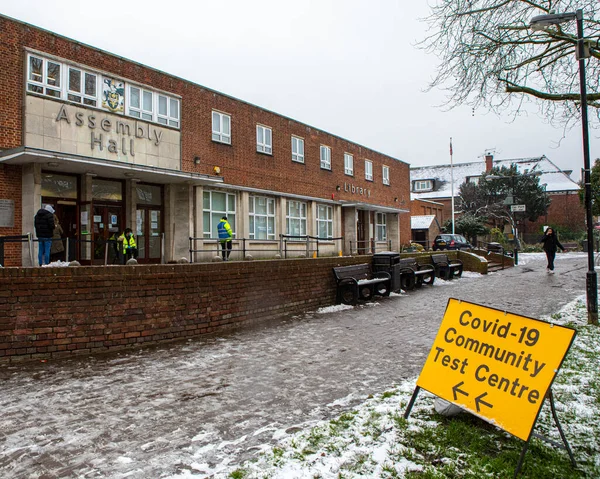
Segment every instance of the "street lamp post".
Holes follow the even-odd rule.
[[[533,30],[542,30],[546,27],[576,20],[577,26],[577,58],[579,62],[580,90],[584,162],[584,186],[587,232],[588,271],[586,277],[586,286],[588,323],[598,325],[598,301],[597,278],[594,262],[592,207],[591,180],[588,125],[585,65],[585,59],[589,57],[589,52],[586,52],[583,30],[583,12],[581,8],[574,12],[534,16],[529,23]]]

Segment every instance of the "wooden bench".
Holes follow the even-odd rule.
[[[377,272],[373,274],[369,264],[361,264],[357,265],[334,267],[333,272],[337,282],[337,296],[336,301],[338,305],[340,303],[354,305],[359,299],[366,300],[371,299],[374,295],[385,296],[389,296],[391,289],[391,277],[389,273],[385,272]]]
[[[419,265],[416,258],[403,258],[399,260],[401,279],[401,288],[407,291],[419,288],[424,284],[433,285],[436,276],[434,267],[431,265]]]
[[[454,278],[458,278],[462,276],[463,269],[463,265],[462,261],[458,260],[450,260],[446,254],[431,254],[431,260],[436,272],[437,276],[442,279],[449,280]]]

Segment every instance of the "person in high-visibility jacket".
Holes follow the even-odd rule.
[[[132,257],[137,259],[138,253],[136,242],[132,231],[130,228],[126,228],[124,232],[117,238],[117,241],[122,243],[123,262],[124,264]]]
[[[233,235],[231,227],[227,220],[227,216],[223,216],[219,223],[217,227],[218,232],[219,240],[221,244],[223,261],[227,261],[231,252],[232,246],[232,239]]]

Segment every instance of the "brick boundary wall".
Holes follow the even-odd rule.
[[[312,310],[335,303],[336,286],[331,267],[372,262],[370,256],[218,263],[111,267],[27,268],[0,268],[0,362],[32,359],[55,358],[108,351],[219,332],[249,323]]]

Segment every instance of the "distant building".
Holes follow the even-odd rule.
[[[460,185],[466,182],[477,183],[484,172],[488,172],[494,167],[509,167],[515,164],[518,172],[523,174],[540,172],[540,184],[545,186],[551,200],[551,204],[546,215],[534,222],[526,221],[520,224],[520,231],[524,236],[532,239],[540,233],[543,225],[549,224],[577,231],[585,229],[585,210],[580,202],[578,194],[580,187],[570,176],[572,171],[562,170],[544,155],[540,157],[499,160],[494,160],[492,155],[486,155],[484,160],[467,163],[454,164],[452,168],[452,175],[454,179],[454,187],[455,205],[458,198]],[[451,166],[448,164],[411,168],[411,197],[415,200],[426,200],[444,204],[442,216],[445,221],[452,216],[451,206],[452,190],[451,181]]]
[[[412,242],[420,244],[427,249],[431,248],[434,238],[441,232],[441,228],[446,220],[444,216],[444,203],[422,199],[414,199],[411,203],[411,220]]]

